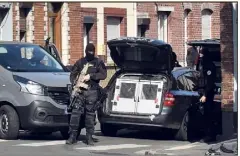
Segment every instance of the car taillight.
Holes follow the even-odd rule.
[[[118,102],[120,97],[120,96],[118,94],[117,99]]]
[[[175,101],[174,95],[170,93],[166,93],[165,95],[164,106],[169,107],[173,106]]]
[[[154,100],[155,104],[159,103],[158,102],[158,98],[157,98]]]

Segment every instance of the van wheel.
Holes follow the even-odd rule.
[[[111,124],[101,123],[100,127],[101,129],[102,134],[105,136],[109,136],[113,137],[117,135],[117,131],[118,131],[117,127]]]
[[[0,138],[8,140],[12,140],[17,139],[19,132],[19,128],[20,126],[18,114],[16,112],[12,107],[7,105],[2,105],[4,106],[0,107]]]
[[[189,141],[193,139],[193,135],[194,131],[192,123],[194,123],[191,120],[189,113],[190,112],[186,112],[182,121],[180,129],[178,130],[175,136],[175,139],[178,140],[185,141]]]

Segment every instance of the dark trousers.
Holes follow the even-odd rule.
[[[206,96],[206,101],[203,106],[204,106],[204,118],[206,126],[205,131],[206,135],[208,136],[212,136],[212,137],[216,136],[215,124],[214,109],[215,109],[214,106],[214,93],[213,91]]]
[[[70,119],[69,127],[70,133],[73,132],[79,133],[83,127],[84,127],[85,126],[87,134],[93,135],[94,133],[94,128],[95,112],[96,111],[92,110],[93,106],[96,104],[98,97],[98,91],[96,90],[86,90],[88,91],[84,91],[81,95],[79,95],[77,100],[73,107],[72,112]],[[84,118],[84,123],[83,121]],[[83,125],[81,124],[84,124],[84,126]]]

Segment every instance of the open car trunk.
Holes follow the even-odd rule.
[[[163,100],[163,96],[167,90],[169,73],[171,73],[171,54],[172,50],[170,45],[161,41],[157,40],[152,40],[144,38],[121,38],[108,41],[108,45],[110,50],[110,54],[112,58],[115,63],[120,69],[120,75],[115,74],[115,77],[112,78],[113,82],[109,81],[110,87],[108,93],[108,97],[106,101],[106,106],[105,110],[112,114],[150,115],[157,114],[161,112]]]
[[[163,96],[167,90],[167,82],[168,80],[166,74],[152,75],[148,75],[137,73],[129,73],[125,74],[122,74],[116,78],[109,88],[109,92],[108,97],[106,101],[105,109],[108,113],[115,114],[141,115],[156,115],[160,113],[162,109]]]
[[[170,45],[166,43],[159,40],[153,40],[140,38],[122,38],[118,39],[114,39],[107,42],[108,46],[110,50],[110,55],[115,64],[122,70],[126,71],[146,73],[153,73],[166,72],[170,73],[172,69],[171,63],[171,59],[172,49]]]

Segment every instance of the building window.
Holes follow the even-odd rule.
[[[206,9],[205,9],[203,10],[202,11],[202,39],[210,39],[211,37],[211,16],[212,12],[210,10]]]
[[[109,40],[120,37],[120,28],[121,18],[119,17],[107,17],[107,40]],[[110,55],[110,51],[108,47],[107,48],[107,63],[113,63],[111,58]]]
[[[49,26],[48,33],[50,38],[50,42],[53,42],[56,46],[57,50],[60,52],[62,49],[62,36],[61,16],[61,11],[62,3],[60,2],[54,2],[52,3],[48,3],[48,18]]]
[[[27,29],[27,18],[28,14],[30,11],[30,9],[26,8],[20,8],[19,13],[20,11],[20,41],[23,42],[27,42],[27,37],[26,39],[27,33],[26,35]]]
[[[140,37],[145,37],[146,33],[147,27],[146,25],[138,25],[138,29],[137,27],[138,31],[137,34],[138,32],[137,36]]]
[[[158,38],[159,40],[163,40],[163,41],[167,42],[168,38],[168,27],[167,29],[168,25],[167,20],[168,16],[166,12],[161,12],[159,13],[158,22]]]

